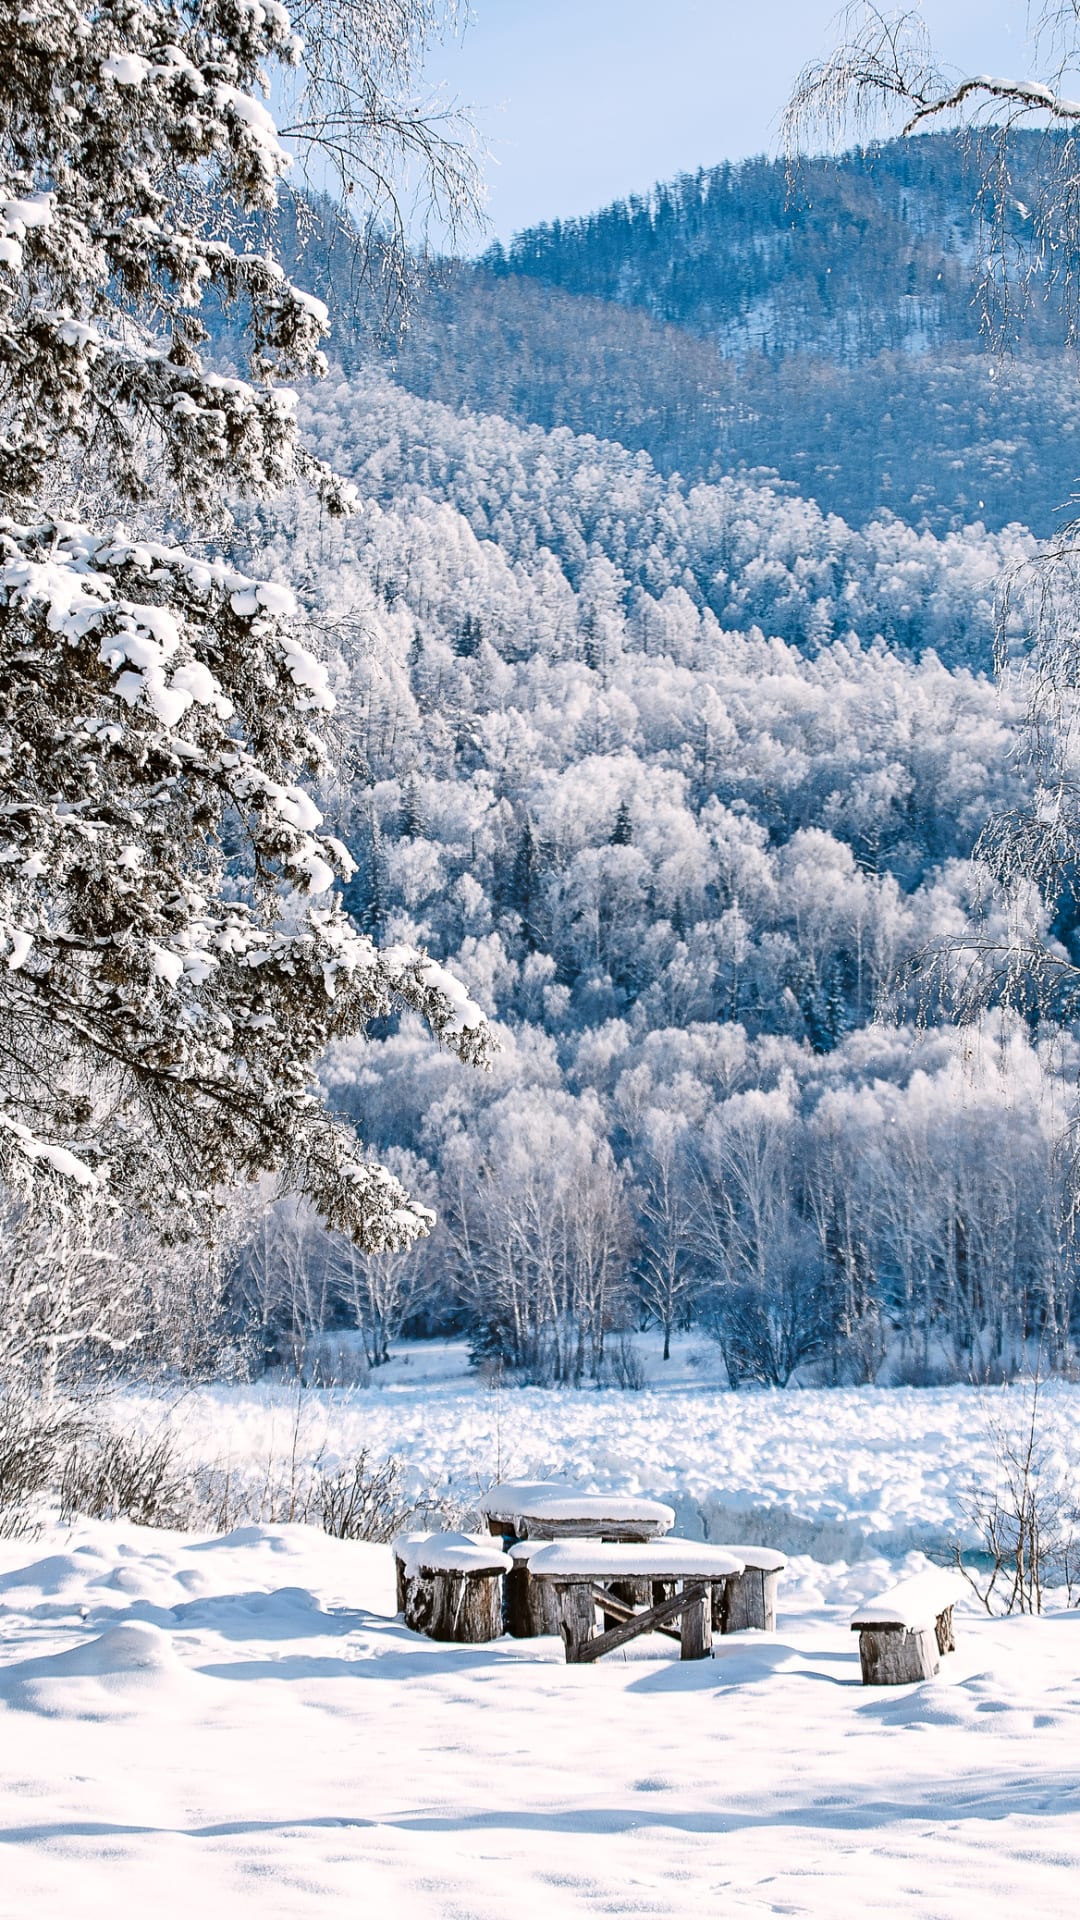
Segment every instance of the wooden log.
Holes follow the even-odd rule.
[[[413,1631],[423,1634],[428,1634],[433,1612],[434,1576],[416,1572],[407,1573],[402,1569],[402,1609],[405,1625]]]
[[[724,1634],[750,1629],[775,1631],[779,1571],[768,1571],[748,1566],[743,1573],[714,1584],[713,1626]]]
[[[591,1588],[594,1601],[603,1611],[603,1618],[613,1626],[639,1617],[639,1609],[622,1599],[619,1593],[614,1589],[594,1583]],[[677,1641],[682,1640],[679,1630],[664,1625],[657,1625],[652,1630]],[[544,1582],[536,1582],[539,1587]],[[627,1583],[619,1582],[620,1587]]]
[[[500,1571],[430,1571],[422,1569],[413,1575],[405,1575],[405,1625],[436,1641],[481,1644],[499,1637],[503,1629],[502,1577]]]
[[[683,1584],[681,1619],[681,1659],[692,1660],[710,1657],[712,1646],[712,1602],[709,1582],[687,1582]]]
[[[567,1663],[578,1663],[592,1657],[585,1649],[593,1643],[595,1628],[595,1608],[590,1583],[568,1584],[557,1588],[561,1630]]]
[[[515,1559],[513,1570],[506,1578],[506,1628],[511,1637],[528,1638],[559,1634],[561,1630],[559,1606],[556,1593],[551,1583],[532,1579],[527,1559]]]
[[[935,1635],[939,1653],[944,1654],[955,1650],[955,1640],[953,1622],[953,1608],[950,1604],[937,1617],[935,1625]]]
[[[934,1627],[910,1629],[902,1625],[883,1624],[859,1629],[859,1644],[863,1684],[884,1686],[916,1683],[933,1677],[940,1669],[939,1637]]]
[[[634,1613],[631,1619],[597,1636],[575,1639],[573,1652],[564,1624],[564,1638],[567,1648],[567,1661],[590,1663],[634,1639],[655,1629],[681,1612],[683,1605],[683,1594],[679,1593],[660,1605],[639,1613]],[[591,1589],[566,1586],[561,1589],[564,1594],[583,1592],[592,1622],[594,1605]],[[564,1623],[567,1617],[564,1610]]]

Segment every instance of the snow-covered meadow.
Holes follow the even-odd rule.
[[[993,1481],[997,1432],[1021,1422],[1028,1402],[1026,1387],[861,1388],[735,1393],[720,1390],[720,1355],[707,1339],[677,1339],[670,1364],[659,1359],[659,1343],[649,1336],[640,1342],[647,1382],[642,1392],[545,1390],[487,1383],[469,1369],[466,1349],[457,1343],[405,1343],[363,1390],[305,1391],[274,1382],[189,1389],[175,1404],[132,1388],[115,1402],[113,1418],[151,1433],[170,1428],[189,1457],[253,1482],[287,1461],[346,1463],[364,1448],[374,1462],[396,1455],[412,1488],[465,1504],[499,1479],[559,1477],[602,1491],[624,1490],[662,1498],[675,1507],[680,1535],[717,1540],[750,1536],[829,1564],[940,1548],[965,1531],[969,1496]],[[1080,1389],[1052,1381],[1042,1385],[1043,1427],[1066,1449],[1073,1433],[1080,1453]]]
[[[728,1395],[709,1383],[707,1361],[684,1347],[664,1383],[635,1394],[495,1390],[464,1375],[459,1348],[408,1348],[367,1392],[306,1394],[298,1427],[294,1394],[268,1386],[192,1391],[170,1409],[132,1392],[113,1411],[149,1431],[165,1417],[182,1431],[191,1457],[249,1472],[295,1448],[300,1462],[398,1453],[415,1484],[467,1493],[501,1473],[557,1469],[590,1484],[674,1495],[683,1533],[767,1533],[790,1550],[776,1633],[718,1640],[712,1661],[680,1666],[666,1641],[642,1640],[596,1666],[567,1668],[555,1639],[452,1649],[416,1637],[395,1620],[390,1551],[295,1525],[245,1525],[220,1538],[88,1521],[0,1544],[0,1914],[48,1917],[218,1914],[452,1920],[642,1915],[668,1920],[725,1914],[976,1916],[1068,1913],[1080,1860],[1080,1612],[993,1621],[966,1602],[957,1617],[958,1647],[936,1680],[916,1688],[862,1689],[851,1611],[963,1524],[963,1488],[993,1475],[992,1425],[1021,1404],[1016,1390],[855,1391]],[[1064,1446],[1080,1419],[1080,1391],[1061,1385],[1047,1399]]]

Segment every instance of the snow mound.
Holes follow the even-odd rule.
[[[37,1663],[44,1677],[90,1676],[122,1683],[129,1681],[142,1685],[150,1677],[184,1671],[167,1634],[148,1622],[122,1624],[108,1629],[91,1641]]]
[[[101,1718],[113,1708],[144,1712],[151,1695],[155,1714],[171,1701],[184,1700],[201,1677],[192,1675],[176,1654],[169,1635],[152,1624],[143,1621],[118,1624],[90,1640],[56,1654],[31,1659],[0,1670],[0,1695],[11,1707],[52,1717]]]

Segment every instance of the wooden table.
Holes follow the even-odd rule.
[[[553,1586],[567,1663],[588,1663],[646,1633],[659,1631],[679,1640],[681,1659],[707,1658],[711,1652],[714,1587],[742,1575],[746,1564],[732,1553],[701,1543],[671,1539],[634,1544],[564,1539],[543,1546],[529,1556],[530,1580]],[[653,1604],[643,1607],[624,1597],[630,1583],[644,1583],[654,1597]],[[597,1609],[613,1624],[597,1634]],[[681,1623],[677,1634],[672,1624],[677,1617]],[[654,1598],[659,1587],[665,1597]]]
[[[676,1520],[674,1510],[664,1503],[643,1496],[584,1493],[562,1482],[508,1482],[490,1489],[479,1502],[492,1534],[511,1540],[557,1540],[583,1538],[617,1542],[649,1542],[668,1533]]]

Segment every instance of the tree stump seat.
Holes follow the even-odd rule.
[[[456,1533],[404,1534],[393,1542],[399,1605],[406,1626],[436,1641],[480,1644],[497,1638],[503,1633],[503,1576],[510,1571],[512,1562],[487,1536]]]
[[[953,1606],[967,1589],[961,1575],[945,1570],[933,1569],[904,1581],[864,1604],[852,1619],[851,1629],[858,1632],[863,1685],[900,1685],[921,1682],[939,1673],[941,1656],[954,1649]]]
[[[712,1653],[713,1585],[743,1575],[745,1563],[732,1552],[702,1543],[670,1539],[637,1543],[562,1539],[540,1547],[527,1560],[532,1586],[553,1588],[567,1663],[590,1663],[648,1632],[660,1631],[679,1640],[681,1659],[706,1658]],[[643,1582],[654,1599],[645,1607],[624,1596],[629,1583]],[[597,1634],[597,1608],[605,1617],[605,1629]],[[655,1600],[657,1586],[665,1588],[664,1597]]]

